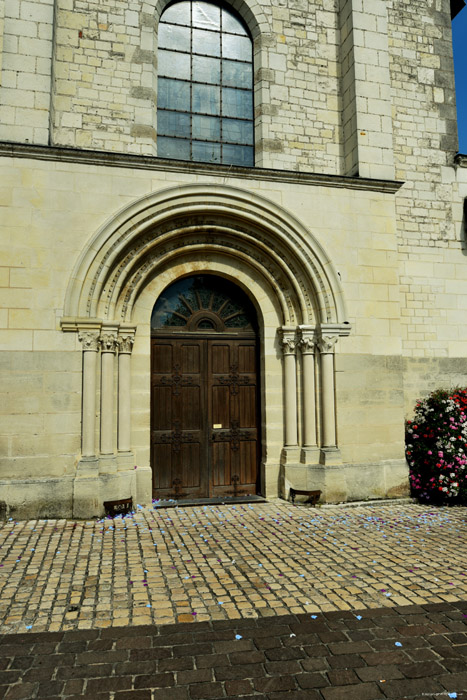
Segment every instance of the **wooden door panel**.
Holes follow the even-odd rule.
[[[152,455],[153,482],[157,497],[171,497],[175,495],[183,495],[195,497],[206,495],[207,472],[205,467],[207,463],[207,450],[205,416],[205,390],[203,382],[203,357],[205,353],[205,341],[196,339],[188,341],[175,338],[171,340],[152,340],[152,422],[151,438],[153,447]]]
[[[182,388],[177,414],[181,416],[181,426],[183,430],[198,431],[203,430],[203,422],[205,419],[201,411],[202,402],[201,398],[202,386],[191,386]]]
[[[250,343],[246,344],[240,344],[238,348],[238,371],[242,373],[256,373],[256,347],[254,343]]]
[[[241,386],[238,391],[237,400],[238,404],[236,412],[238,416],[239,426],[242,428],[256,428],[257,419],[256,396],[256,386]]]
[[[170,477],[172,469],[172,447],[168,444],[153,444],[152,449],[152,464],[157,465],[157,469],[153,469],[153,481],[156,489],[169,489],[171,485],[171,481]],[[163,464],[165,466],[161,468]]]
[[[255,493],[258,469],[257,426],[257,380],[256,373],[257,365],[255,340],[233,340],[223,343],[213,340],[211,347],[208,340],[208,404],[212,426],[222,424],[222,428],[211,429],[211,495],[232,495],[244,493]]]
[[[200,489],[201,483],[200,444],[192,444],[188,443],[181,446],[181,466],[182,468],[180,477],[182,481],[183,490]]]
[[[170,374],[174,365],[173,356],[173,347],[169,344],[161,342],[153,341],[153,350],[156,349],[156,351],[152,353],[152,373],[163,374]]]
[[[172,389],[168,387],[159,386],[156,392],[153,389],[152,404],[152,416],[153,430],[170,430],[172,423]]]
[[[257,427],[258,399],[256,343],[254,339],[174,338],[168,339],[153,339],[152,344],[152,411],[151,424],[153,481],[156,497],[189,496],[193,497],[233,495],[245,493],[255,493],[258,473],[258,431]]]
[[[189,373],[200,374],[201,370],[201,350],[199,343],[193,344],[183,343],[181,349],[181,367],[183,373]]]
[[[215,431],[217,426],[224,428],[229,427],[230,417],[230,391],[228,386],[218,386],[214,385],[212,388],[212,423],[210,427]]]
[[[230,485],[231,478],[230,475],[230,446],[228,443],[214,442],[212,446],[212,482],[214,487]]]
[[[211,341],[210,350],[211,348],[211,369],[212,373],[217,374],[227,373],[228,374],[231,363],[230,359],[231,351],[230,345],[226,344],[220,344],[219,341]]]

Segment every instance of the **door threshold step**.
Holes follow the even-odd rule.
[[[259,495],[245,495],[247,496],[230,497],[226,496],[222,497],[204,498],[199,498],[161,499],[153,500],[152,504],[153,508],[163,508],[192,506],[211,505],[221,505],[242,504],[260,502],[265,504],[268,500],[264,497]]]

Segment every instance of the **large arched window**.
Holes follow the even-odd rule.
[[[252,41],[245,25],[233,11],[221,3],[196,0],[183,0],[169,5],[161,16],[158,39],[158,87],[157,140],[159,157],[196,161],[252,166],[254,162],[253,138]]]

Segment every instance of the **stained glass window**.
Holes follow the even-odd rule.
[[[233,330],[256,331],[256,313],[252,303],[246,294],[234,284],[220,277],[212,275],[197,275],[192,277],[182,279],[170,285],[160,296],[153,309],[151,321],[151,329],[156,330],[168,329],[176,327],[180,330],[195,331],[207,331],[228,332]]]
[[[248,166],[254,166],[252,41],[245,25],[234,11],[220,3],[197,0],[182,0],[169,5],[162,15],[159,26],[158,79],[158,156],[167,158]]]

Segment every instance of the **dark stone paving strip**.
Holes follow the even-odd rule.
[[[355,611],[336,611],[314,615],[290,614],[267,618],[213,621],[200,623],[19,634],[0,636],[0,699],[10,700],[91,698],[95,700],[202,700],[238,697],[261,697],[270,700],[351,700],[455,698],[467,700],[467,601]]]

